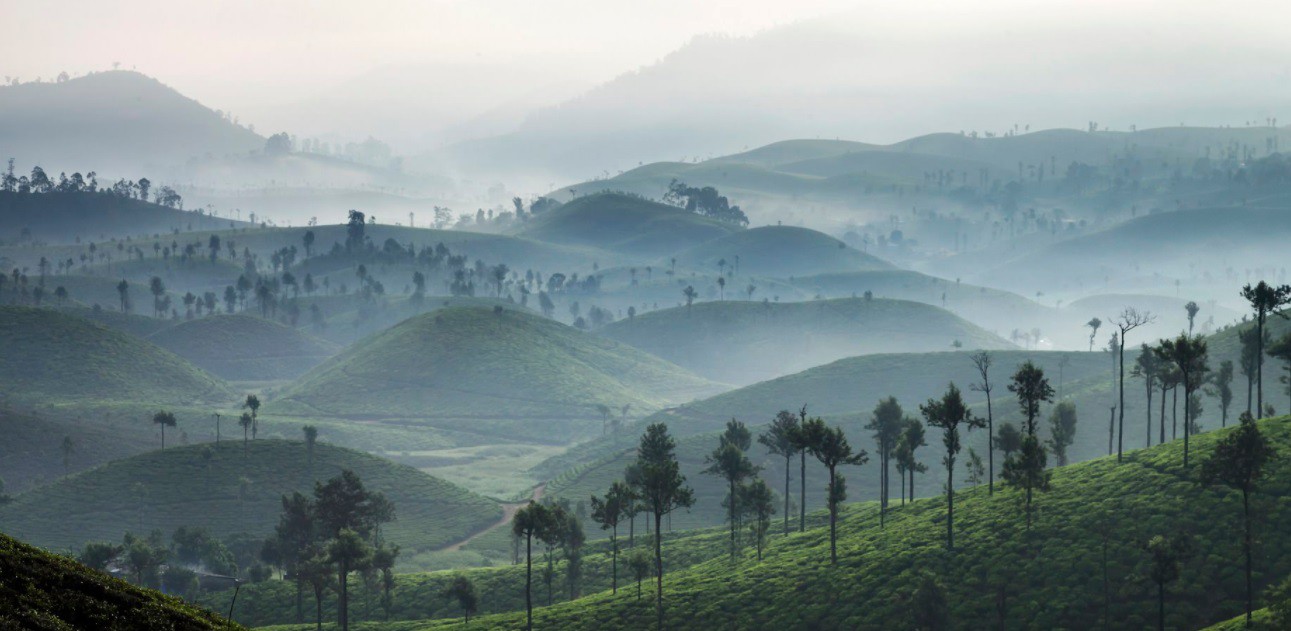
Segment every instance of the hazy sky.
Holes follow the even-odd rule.
[[[361,1],[241,0],[198,2],[163,0],[78,0],[52,3],[42,0],[6,0],[0,44],[0,66],[5,74],[30,78],[108,68],[114,60],[154,76],[211,106],[237,109],[259,101],[299,97],[380,66],[391,64],[460,62],[559,61],[572,75],[602,80],[651,62],[701,33],[746,34],[853,4],[836,0],[718,0],[699,2],[684,0],[365,0]]]

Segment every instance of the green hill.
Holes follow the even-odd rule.
[[[1179,580],[1167,585],[1167,628],[1191,628],[1234,617],[1242,608],[1240,495],[1233,490],[1196,484],[1196,469],[1182,470],[1182,443],[1177,442],[1129,454],[1123,465],[1110,457],[1054,470],[1050,491],[1037,495],[1035,524],[1026,530],[1018,490],[1000,489],[991,497],[984,486],[962,491],[956,495],[956,551],[946,552],[945,498],[935,497],[894,509],[881,529],[874,503],[847,506],[840,520],[837,565],[828,563],[828,529],[816,527],[803,534],[773,537],[760,562],[747,547],[738,560],[716,559],[672,572],[665,580],[665,607],[673,628],[831,628],[882,629],[915,627],[915,614],[924,612],[915,593],[928,575],[939,584],[951,625],[964,628],[1088,629],[1104,626],[1104,616],[1112,628],[1145,628],[1156,624],[1157,586],[1147,579],[1150,559],[1143,546],[1152,536],[1189,534],[1197,551],[1182,564]],[[623,592],[616,597],[603,592],[535,611],[535,628],[588,629],[637,629],[651,626],[654,603]],[[1274,534],[1291,514],[1291,468],[1279,457],[1253,500],[1261,512],[1256,589],[1291,572],[1291,541]],[[1268,419],[1260,424],[1281,454],[1291,448],[1291,419]],[[525,615],[522,611],[473,620],[473,628],[513,628]],[[1197,456],[1210,453],[1221,431],[1199,435],[1192,444]],[[429,622],[400,629],[453,628],[461,622]]]
[[[653,258],[667,255],[722,236],[739,232],[739,228],[676,207],[621,193],[606,192],[578,197],[554,209],[536,216],[524,226],[520,234],[529,238],[555,243],[595,247],[618,253]]]
[[[239,532],[267,537],[279,518],[281,496],[296,491],[311,493],[314,481],[330,479],[344,469],[355,470],[368,488],[384,492],[396,507],[397,520],[382,528],[385,535],[409,553],[432,550],[461,539],[499,520],[502,511],[494,502],[422,472],[365,453],[321,443],[315,444],[312,467],[307,446],[299,441],[255,439],[246,446],[236,439],[218,443],[169,448],[118,460],[17,496],[11,503],[0,508],[0,525],[4,531],[31,543],[48,547],[75,548],[89,541],[119,541],[125,532],[159,529],[168,534],[180,526],[203,526],[220,539]]]
[[[0,356],[0,391],[11,401],[51,404],[82,402],[102,403],[113,401],[154,404],[189,404],[227,398],[230,392],[221,381],[149,342],[55,310],[20,307],[0,307],[0,339],[5,340],[5,350]]]
[[[124,630],[149,629],[183,631],[239,629],[244,627],[222,619],[214,613],[152,590],[140,588],[84,566],[70,559],[54,555],[0,534],[0,601],[5,605],[0,610],[0,629],[79,629]]]
[[[557,420],[601,418],[593,406],[603,403],[616,410],[629,403],[637,411],[653,410],[715,392],[716,386],[673,365],[635,349],[522,311],[472,308],[448,308],[410,318],[399,325],[364,339],[301,378],[269,407],[275,414],[337,416],[361,418],[435,418],[489,420]]]
[[[227,228],[230,221],[194,212],[186,212],[135,199],[126,198],[104,192],[55,192],[40,194],[26,194],[14,192],[0,192],[0,214],[7,218],[0,230],[0,241],[12,241],[28,236],[39,241],[68,244],[78,239],[88,242],[136,235],[207,229]]]
[[[793,303],[741,301],[715,301],[657,311],[608,324],[600,331],[608,337],[644,350],[714,380],[737,384],[746,384],[789,374],[845,357],[862,354],[948,350],[956,340],[966,348],[1009,348],[1011,344],[944,310],[922,303],[880,299],[851,298]]]
[[[149,336],[150,341],[188,360],[197,366],[225,379],[239,381],[291,379],[303,374],[338,351],[336,346],[288,326],[246,314],[219,315],[186,321]]]
[[[810,229],[787,226],[766,226],[728,235],[680,252],[676,256],[678,266],[707,270],[717,270],[724,259],[726,269],[735,271],[733,282],[739,285],[739,275],[770,276],[781,278],[838,272],[853,272],[892,269],[892,265],[848,246],[842,242],[827,235]]]
[[[156,447],[152,425],[119,417],[117,423],[110,420],[98,421],[97,415],[75,413],[68,415],[0,408],[5,434],[5,448],[0,451],[0,477],[4,483],[4,493],[13,494],[54,481],[67,474],[83,470]],[[71,438],[71,451],[64,460],[64,438]]]

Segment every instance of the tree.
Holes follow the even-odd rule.
[[[1124,422],[1125,406],[1125,372],[1124,357],[1126,340],[1129,332],[1154,321],[1154,317],[1148,312],[1140,312],[1133,308],[1125,308],[1113,322],[1119,333],[1119,343],[1117,351],[1118,369],[1119,373],[1118,380],[1119,400],[1117,440],[1117,459],[1118,463],[1122,461],[1123,455]]]
[[[248,445],[248,434],[253,424],[253,419],[250,413],[243,412],[239,419],[239,425],[244,429],[244,455]]]
[[[1287,392],[1291,395],[1291,333],[1288,333],[1270,346],[1267,350],[1267,355],[1286,362],[1285,369],[1287,373],[1280,380],[1287,385]],[[1230,380],[1231,378],[1231,365],[1230,367]],[[1291,410],[1291,406],[1287,409]]]
[[[697,297],[698,293],[691,285],[687,285],[682,292],[688,312],[695,298]]]
[[[803,423],[802,429],[807,445],[807,450],[825,466],[829,473],[829,482],[827,500],[830,516],[830,553],[831,563],[836,563],[836,527],[838,508],[846,498],[845,478],[836,472],[839,465],[864,465],[868,460],[868,454],[863,450],[853,452],[841,428],[828,426],[821,418],[813,418]]]
[[[1043,370],[1029,360],[1019,367],[1008,387],[1009,391],[1016,395],[1023,414],[1026,419],[1024,426],[1024,434],[1031,436],[1036,435],[1036,420],[1040,412],[1040,404],[1053,401],[1054,391],[1044,374]]]
[[[1103,323],[1101,319],[1094,317],[1085,325],[1091,329],[1091,332],[1089,336],[1089,351],[1092,352],[1093,345],[1098,331],[1101,327]]]
[[[749,430],[739,421],[732,419],[727,423],[725,432],[719,438],[719,444],[715,450],[706,457],[707,468],[702,472],[724,479],[728,486],[728,517],[730,524],[730,555],[733,560],[736,554],[736,535],[739,519],[737,489],[745,479],[756,474],[760,468],[752,464],[745,452],[751,442]]]
[[[1209,484],[1219,483],[1239,490],[1242,495],[1243,546],[1245,569],[1246,610],[1246,626],[1251,627],[1253,602],[1252,567],[1252,542],[1250,504],[1250,495],[1266,473],[1266,464],[1277,455],[1250,414],[1243,414],[1239,426],[1218,441],[1210,458],[1202,463],[1201,479]]]
[[[261,404],[257,396],[253,394],[249,394],[246,398],[243,407],[245,409],[249,409],[251,413],[252,423],[251,428],[252,438],[255,438],[258,431],[258,410]]]
[[[904,412],[895,397],[889,397],[877,403],[870,421],[864,428],[872,431],[875,443],[878,448],[880,471],[879,481],[880,485],[880,516],[881,528],[885,527],[885,521],[889,492],[889,464],[896,446],[897,440],[903,428],[902,423]]]
[[[316,427],[312,425],[304,425],[302,429],[307,449],[308,465],[312,472],[313,466],[314,450],[318,435],[318,431]]]
[[[1021,449],[1022,435],[1016,427],[1011,423],[1003,423],[992,439],[992,442],[996,449],[1000,450],[1006,459]]]
[[[98,571],[106,571],[110,564],[117,560],[124,550],[123,546],[100,542],[90,542],[85,544],[77,559],[79,563]]]
[[[346,252],[360,251],[364,245],[366,225],[366,217],[364,213],[356,210],[350,210],[348,213],[348,220],[346,226],[346,237],[345,248]]]
[[[741,486],[742,499],[741,504],[746,512],[754,517],[752,526],[757,552],[757,558],[760,562],[762,558],[762,552],[770,522],[775,510],[774,491],[760,478],[756,478],[751,482]]]
[[[946,449],[946,454],[943,461],[947,471],[947,550],[954,550],[954,532],[953,528],[954,508],[954,492],[953,475],[956,457],[961,450],[959,427],[964,426],[966,430],[985,427],[985,421],[972,415],[965,404],[959,389],[952,382],[941,399],[929,399],[920,409],[928,425],[943,429],[943,443]]]
[[[294,492],[291,496],[283,495],[281,499],[282,511],[272,539],[279,554],[281,565],[287,573],[295,577],[297,622],[301,622],[302,612],[302,592],[306,577],[301,567],[316,552],[317,530],[315,506],[309,498],[298,492]]]
[[[312,230],[308,230],[302,235],[302,240],[306,255],[307,258],[312,256],[312,247],[316,239],[315,234]]]
[[[1233,399],[1232,383],[1234,376],[1234,363],[1230,360],[1225,360],[1220,363],[1220,367],[1211,377],[1210,382],[1214,386],[1214,390],[1207,390],[1207,394],[1219,399],[1221,411],[1221,427],[1226,427],[1226,422]]]
[[[1156,351],[1161,359],[1172,364],[1178,372],[1180,383],[1184,389],[1185,414],[1184,433],[1184,451],[1183,466],[1187,469],[1189,462],[1189,443],[1192,407],[1193,403],[1192,396],[1204,383],[1205,375],[1209,369],[1207,363],[1207,343],[1201,336],[1191,337],[1184,333],[1174,340],[1162,340]]]
[[[1067,449],[1074,441],[1076,430],[1077,420],[1076,405],[1070,401],[1062,401],[1055,406],[1049,419],[1051,436],[1048,442],[1049,447],[1054,453],[1058,466],[1064,466],[1068,463],[1067,454]]]
[[[327,556],[326,551],[318,547],[311,547],[299,562],[297,568],[297,572],[303,581],[310,585],[315,596],[316,610],[316,630],[321,631],[323,593],[331,585],[334,574],[334,569]]]
[[[970,384],[970,390],[983,392],[986,397],[988,415],[987,422],[988,438],[995,435],[993,420],[993,412],[991,395],[993,388],[989,378],[989,371],[992,365],[992,357],[988,351],[983,350],[973,354],[970,357],[982,381]],[[993,495],[994,485],[994,457],[995,445],[993,440],[988,440],[988,461],[987,465],[988,485],[988,493]]]
[[[1146,394],[1146,414],[1147,420],[1145,448],[1151,446],[1152,397],[1155,386],[1160,379],[1162,366],[1159,358],[1147,344],[1142,344],[1140,352],[1135,361],[1135,366],[1130,376],[1144,379]]]
[[[474,583],[464,574],[456,573],[443,593],[445,598],[456,601],[464,613],[464,624],[469,624],[470,616],[478,610],[479,598]]]
[[[167,426],[172,427],[176,427],[177,423],[176,418],[173,413],[165,411],[160,411],[153,415],[152,422],[161,427],[161,447],[164,451],[165,445],[165,429]]]
[[[1191,540],[1184,536],[1168,537],[1161,534],[1150,538],[1145,547],[1149,555],[1149,567],[1148,574],[1151,581],[1157,585],[1158,597],[1158,627],[1160,631],[1165,631],[1165,589],[1168,584],[1178,579],[1181,573],[1181,565],[1192,553]]]
[[[920,421],[911,417],[905,417],[902,422],[902,432],[898,439],[897,447],[895,451],[898,472],[902,474],[902,496],[904,502],[906,481],[904,475],[909,477],[909,497],[912,502],[914,498],[914,477],[916,473],[927,472],[927,467],[917,461],[915,454],[918,448],[926,445],[925,429]]]
[[[791,464],[794,455],[798,455],[801,451],[797,437],[800,427],[797,416],[788,410],[781,410],[765,432],[759,435],[758,442],[765,446],[771,454],[783,457],[785,462],[784,513],[784,534],[789,535],[790,470]]]
[[[1195,318],[1201,309],[1195,301],[1189,301],[1184,307],[1187,314],[1188,324],[1188,330],[1189,336],[1193,334]]]
[[[344,528],[336,536],[327,547],[328,560],[337,566],[337,573],[339,584],[338,614],[342,631],[348,630],[349,613],[348,608],[349,595],[348,586],[349,573],[360,569],[371,560],[372,550],[363,537],[352,529]]]
[[[655,524],[654,540],[656,577],[657,581],[656,604],[657,625],[661,630],[664,625],[663,596],[663,571],[661,542],[663,517],[676,509],[690,507],[694,502],[694,492],[686,483],[675,454],[675,441],[669,434],[666,424],[656,423],[648,426],[640,441],[637,460],[640,470],[640,496],[653,517]]]
[[[128,296],[129,283],[123,278],[117,285],[116,287],[119,297],[122,313],[129,313],[129,294]]]
[[[602,530],[610,529],[611,533],[612,577],[612,593],[617,594],[617,562],[619,550],[617,539],[617,529],[623,517],[627,514],[628,506],[633,500],[633,493],[629,486],[621,481],[615,481],[611,485],[604,498],[591,497],[592,519],[601,526]]]
[[[1257,337],[1257,346],[1255,366],[1256,370],[1255,380],[1257,393],[1256,404],[1256,415],[1262,415],[1264,411],[1263,398],[1263,385],[1262,372],[1265,338],[1265,327],[1267,316],[1271,313],[1276,313],[1284,318],[1288,317],[1281,310],[1291,302],[1291,286],[1286,285],[1276,286],[1269,285],[1264,281],[1260,281],[1256,286],[1245,285],[1240,294],[1246,299],[1256,313]]]
[[[1007,485],[1024,491],[1026,524],[1028,532],[1031,528],[1033,509],[1033,491],[1048,491],[1051,473],[1047,468],[1047,458],[1043,447],[1035,435],[1024,435],[1016,455],[1006,458],[1002,470],[1002,477]]]
[[[526,629],[532,630],[532,542],[535,537],[542,538],[550,529],[550,516],[547,506],[532,501],[516,512],[512,521],[512,531],[515,536],[524,538],[526,547],[526,573],[525,592],[526,614]]]
[[[648,553],[643,549],[637,549],[630,554],[627,562],[630,570],[637,583],[637,599],[640,600],[641,596],[641,587],[642,581],[650,574],[651,562]]]
[[[166,289],[162,279],[154,275],[149,282],[149,289],[154,298],[154,317],[160,317],[162,314],[162,297],[166,293]]]
[[[1261,333],[1255,326],[1238,331],[1238,336],[1241,343],[1240,361],[1239,368],[1247,383],[1246,412],[1253,414],[1257,412],[1253,409],[1254,397],[1254,386],[1259,364],[1262,345],[1271,345],[1271,335],[1267,332]]]

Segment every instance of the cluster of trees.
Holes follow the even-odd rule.
[[[552,586],[555,576],[555,552],[558,548],[565,560],[567,585],[570,599],[577,598],[582,564],[582,547],[587,540],[582,525],[582,516],[570,510],[567,503],[549,502],[543,503],[531,501],[528,505],[518,510],[512,519],[512,534],[519,540],[523,540],[525,546],[526,582],[525,591],[528,626],[532,628],[532,592],[533,546],[535,541],[545,547],[546,567],[543,571],[543,579],[546,585],[547,604],[551,605],[553,598]]]
[[[79,172],[68,175],[64,172],[53,178],[41,166],[34,166],[29,175],[16,175],[14,159],[10,158],[3,176],[0,176],[0,192],[24,194],[77,193],[101,193],[158,204],[170,208],[183,209],[183,198],[170,186],[163,186],[153,195],[152,190],[152,182],[145,177],[136,181],[121,179],[109,187],[100,188],[96,172],[91,171],[84,175]]]
[[[151,587],[192,598],[200,588],[199,575],[219,579],[236,580],[240,566],[235,542],[232,547],[216,538],[203,528],[181,526],[172,535],[170,542],[166,542],[162,532],[156,529],[144,537],[127,532],[120,543],[88,542],[76,556],[79,561],[90,568],[104,572],[117,571],[140,586]],[[269,575],[261,565],[247,576],[253,580],[262,580]],[[249,568],[252,564],[249,558],[242,558]]]
[[[747,226],[749,222],[748,217],[737,205],[733,205],[713,187],[707,186],[701,188],[688,186],[683,182],[673,179],[670,183],[668,189],[663,198],[664,202],[678,206],[695,213],[721,221]]]

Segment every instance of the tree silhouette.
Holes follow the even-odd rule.
[[[1043,447],[1035,435],[1024,435],[1021,440],[1016,457],[1010,456],[1005,460],[1002,470],[1002,477],[1007,485],[1023,490],[1025,494],[1024,510],[1027,530],[1031,528],[1033,509],[1033,491],[1048,491],[1051,472],[1046,469],[1047,457]]]
[[[654,542],[657,585],[656,600],[656,612],[658,628],[662,629],[664,625],[663,594],[663,571],[661,541],[662,518],[678,508],[687,508],[694,504],[693,490],[687,485],[675,455],[675,442],[668,432],[666,424],[656,423],[650,425],[641,439],[638,449],[638,462],[641,477],[640,496],[653,517],[655,523]]]
[[[928,425],[943,429],[943,443],[946,449],[946,454],[943,461],[947,471],[947,550],[954,550],[954,492],[953,475],[956,458],[962,447],[960,439],[959,426],[964,426],[966,430],[985,427],[985,421],[972,415],[965,404],[959,389],[952,382],[941,399],[929,399],[920,409]]]
[[[762,478],[756,478],[751,482],[741,486],[742,504],[744,510],[754,518],[753,528],[758,560],[762,561],[762,552],[770,522],[775,510],[774,493]]]
[[[174,427],[178,424],[173,413],[165,411],[158,411],[153,417],[152,422],[161,427],[161,447],[164,451],[165,445],[165,429],[167,426]]]
[[[1012,423],[1003,423],[991,440],[996,449],[1000,450],[1006,459],[1021,448],[1022,439],[1022,435]]]
[[[1062,401],[1055,406],[1050,417],[1050,424],[1051,436],[1048,444],[1055,456],[1058,466],[1064,466],[1068,463],[1067,454],[1067,449],[1074,441],[1076,431],[1077,419],[1076,405],[1070,401]]]
[[[1093,345],[1094,345],[1097,332],[1103,323],[1101,319],[1094,316],[1085,326],[1089,327],[1091,330],[1089,337],[1089,351],[1092,352]]]
[[[550,525],[551,519],[548,509],[543,505],[532,501],[516,512],[512,521],[512,531],[514,535],[525,539],[526,545],[526,571],[525,592],[526,614],[526,629],[532,630],[532,542],[535,537],[541,538],[551,529]]]
[[[1179,578],[1182,564],[1192,553],[1191,540],[1183,536],[1169,537],[1158,535],[1150,538],[1145,547],[1149,555],[1149,578],[1156,584],[1158,593],[1158,627],[1160,631],[1165,631],[1165,587]]]
[[[756,474],[760,468],[752,464],[745,453],[751,442],[749,430],[739,421],[732,419],[727,423],[725,432],[719,437],[719,444],[715,450],[706,457],[707,467],[702,472],[724,479],[728,485],[728,519],[730,523],[730,555],[733,560],[736,554],[736,532],[739,524],[738,489],[745,479]]]
[[[1189,336],[1193,334],[1195,318],[1201,309],[1195,301],[1189,301],[1184,307],[1187,314],[1188,324],[1188,330]]]
[[[250,413],[243,412],[239,419],[239,425],[244,429],[244,455],[248,445],[248,434],[254,422]]]
[[[649,575],[651,567],[651,562],[648,553],[643,549],[637,549],[629,556],[628,561],[629,568],[637,584],[637,600],[640,600],[642,592],[641,586],[644,579]]]
[[[608,528],[611,532],[612,579],[612,593],[617,594],[617,562],[619,550],[617,539],[617,530],[622,518],[627,514],[627,505],[633,501],[633,492],[623,481],[614,481],[603,498],[591,496],[592,518],[604,530]]]
[[[889,464],[903,427],[904,412],[895,397],[888,397],[877,404],[865,429],[871,430],[877,447],[880,466],[880,474],[879,478],[880,518],[881,528],[885,527],[885,520],[889,494]]]
[[[1145,448],[1151,447],[1152,411],[1153,394],[1156,383],[1160,380],[1161,366],[1161,360],[1153,350],[1146,344],[1142,344],[1140,352],[1135,361],[1135,365],[1130,376],[1144,379],[1146,394],[1146,414],[1147,420]]]
[[[1040,404],[1053,401],[1054,391],[1045,375],[1043,370],[1029,360],[1019,367],[1008,387],[1009,391],[1015,394],[1025,418],[1024,431],[1026,435],[1034,436],[1036,432],[1036,420],[1040,412]]]
[[[1241,346],[1239,368],[1247,383],[1246,411],[1250,414],[1256,413],[1253,407],[1254,401],[1254,386],[1259,364],[1261,349],[1261,336],[1265,345],[1271,344],[1270,334],[1266,332],[1262,333],[1255,326],[1237,331]]]
[[[149,285],[149,289],[154,299],[154,317],[160,317],[162,310],[162,297],[166,291],[163,281],[158,276],[153,276],[150,281]]]
[[[339,581],[338,615],[342,631],[348,630],[349,614],[348,608],[349,600],[348,580],[350,572],[360,569],[371,560],[372,550],[363,537],[353,530],[347,528],[340,531],[327,548],[328,559],[337,566],[337,574]]]
[[[903,492],[902,496],[904,502],[906,481],[904,476],[909,476],[909,497],[912,502],[914,498],[914,481],[916,473],[922,473],[927,471],[927,466],[918,462],[915,455],[918,448],[926,445],[925,428],[919,420],[912,417],[905,417],[902,422],[902,432],[898,439],[897,446],[895,452],[898,472],[903,475],[902,486]]]
[[[1273,312],[1284,318],[1288,317],[1281,310],[1291,302],[1291,286],[1286,285],[1276,286],[1269,285],[1264,281],[1260,281],[1256,286],[1245,285],[1241,292],[1242,297],[1247,300],[1251,307],[1256,312],[1257,344],[1255,365],[1256,371],[1255,379],[1257,393],[1255,414],[1258,416],[1264,414],[1262,369],[1265,341],[1265,327],[1267,316]]]
[[[853,452],[841,428],[828,426],[821,418],[812,418],[803,423],[802,430],[806,440],[808,451],[826,467],[829,473],[829,482],[827,500],[830,516],[830,555],[831,563],[837,563],[836,544],[836,528],[838,508],[846,498],[845,478],[836,472],[839,465],[864,465],[868,460],[868,454],[863,450]]]
[[[445,598],[456,601],[464,613],[464,624],[469,625],[470,616],[478,610],[479,598],[474,583],[465,574],[457,573],[453,577],[443,594]]]
[[[1251,627],[1253,602],[1252,567],[1252,542],[1250,504],[1250,495],[1265,474],[1267,463],[1276,456],[1276,452],[1262,433],[1251,415],[1243,413],[1239,426],[1218,441],[1212,455],[1202,464],[1201,479],[1207,483],[1219,483],[1239,490],[1242,495],[1243,545],[1245,572],[1246,610],[1246,627]]]
[[[993,388],[989,376],[989,371],[992,366],[992,357],[988,351],[983,350],[973,354],[970,357],[980,377],[980,381],[970,384],[970,390],[983,392],[986,397],[988,415],[987,422],[988,437],[993,437],[995,433],[993,422],[992,392]],[[993,495],[994,487],[994,456],[995,446],[993,440],[988,440],[988,493]]]
[[[1267,354],[1286,363],[1285,370],[1287,374],[1282,377],[1281,381],[1287,385],[1287,393],[1291,396],[1291,334],[1290,332],[1268,347]],[[1231,361],[1230,364],[1229,376],[1231,380]],[[1291,410],[1291,406],[1287,409]]]
[[[122,313],[129,313],[129,300],[128,296],[129,284],[124,278],[117,284],[116,288],[119,295],[119,297]]]
[[[1184,432],[1184,450],[1183,465],[1186,469],[1189,464],[1189,438],[1191,433],[1191,416],[1193,401],[1192,395],[1204,384],[1205,376],[1209,369],[1207,362],[1207,343],[1201,336],[1190,337],[1186,334],[1182,334],[1174,340],[1163,340],[1157,348],[1157,352],[1163,360],[1171,363],[1177,369],[1184,392],[1185,415]]]
[[[1125,409],[1125,370],[1124,359],[1126,339],[1129,332],[1139,327],[1154,322],[1154,317],[1148,312],[1140,312],[1133,308],[1125,308],[1113,322],[1119,333],[1119,342],[1117,350],[1119,403],[1118,408],[1117,453],[1117,461],[1121,463],[1123,456],[1124,421]]]
[[[1219,399],[1221,410],[1221,427],[1226,427],[1226,423],[1233,398],[1233,393],[1231,385],[1234,377],[1234,363],[1230,360],[1225,360],[1220,363],[1219,369],[1211,376],[1210,383],[1214,386],[1214,390],[1207,390],[1207,394]]]
[[[316,427],[312,425],[304,425],[302,429],[307,449],[308,465],[312,475],[314,455],[314,450],[318,435],[318,431]]]
[[[245,409],[249,409],[251,414],[252,422],[251,428],[252,438],[255,438],[258,431],[258,410],[261,404],[257,396],[253,394],[249,394],[246,398],[243,407]]]
[[[691,285],[687,285],[682,291],[688,312],[698,294],[698,292]]]
[[[759,435],[758,442],[765,446],[771,454],[783,457],[785,462],[784,513],[784,534],[789,535],[790,483],[790,474],[791,462],[794,455],[798,455],[801,451],[797,437],[800,427],[797,416],[788,410],[781,410],[765,432]]]

